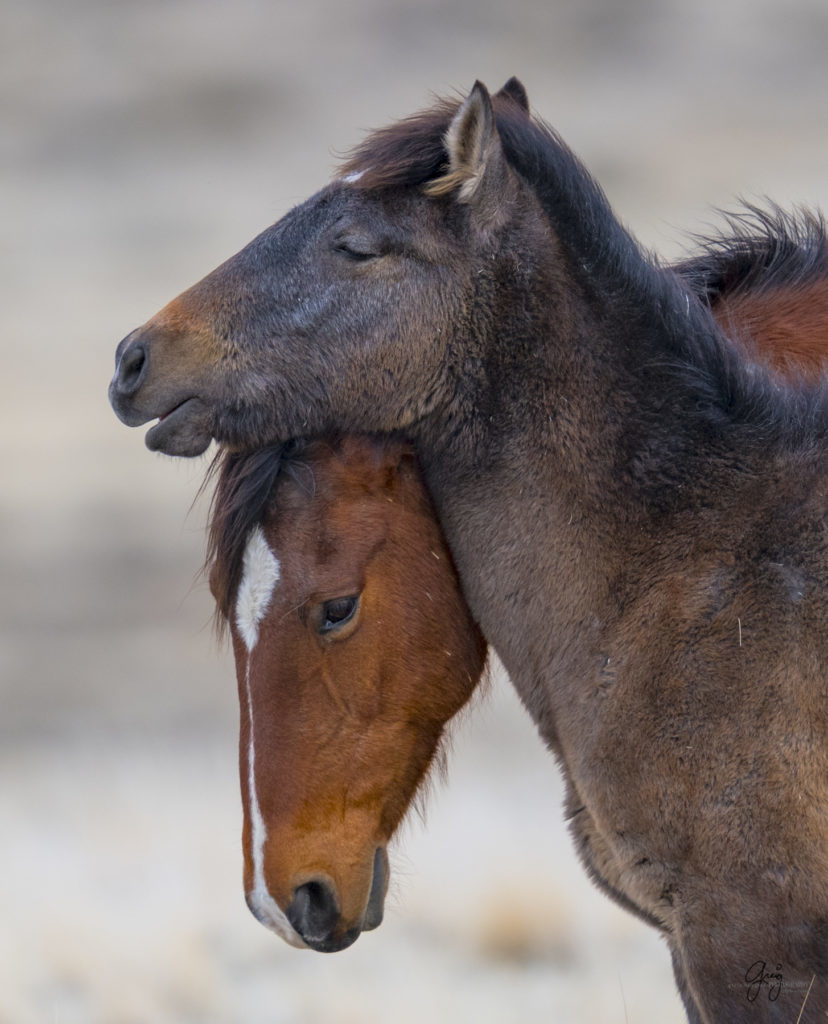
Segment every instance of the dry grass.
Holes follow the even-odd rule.
[[[572,925],[580,910],[543,876],[534,875],[522,880],[493,880],[486,901],[479,910],[474,930],[477,949],[484,957],[514,965],[543,964],[556,969],[567,969],[578,964],[579,944]]]

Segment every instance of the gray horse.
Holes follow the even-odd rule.
[[[676,977],[690,1021],[818,1021],[828,1012],[828,390],[823,379],[784,384],[742,357],[679,276],[654,266],[615,218],[598,186],[553,131],[529,116],[524,88],[513,79],[493,99],[479,82],[463,103],[445,102],[367,138],[333,183],[292,212],[120,343],[110,397],[119,417],[134,426],[158,417],[147,445],[174,455],[198,455],[213,438],[235,449],[335,431],[401,432],[414,442],[471,609],[563,769],[576,845],[592,877],[608,894],[662,931],[671,950]]]

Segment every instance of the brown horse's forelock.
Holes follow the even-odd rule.
[[[207,550],[204,571],[209,574],[217,606],[217,624],[220,629],[229,618],[232,602],[240,582],[244,552],[251,529],[263,521],[276,478],[296,451],[296,444],[266,446],[249,452],[219,451],[211,465],[203,486],[216,477],[216,484],[210,507]]]

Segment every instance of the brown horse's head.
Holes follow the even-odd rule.
[[[373,138],[344,169],[343,176],[291,212],[121,342],[109,396],[117,415],[132,427],[160,418],[147,435],[148,447],[175,455],[200,455],[213,437],[232,447],[240,448],[332,431],[404,431],[453,400],[457,378],[471,367],[462,342],[475,327],[472,309],[482,290],[495,293],[494,278],[504,272],[493,264],[505,223],[524,219],[523,233],[547,235],[535,196],[508,166],[494,122],[528,122],[525,93],[514,80],[492,100],[479,84],[464,104],[446,102]],[[531,262],[516,251],[508,256],[506,274],[531,274]]]
[[[468,699],[483,670],[486,647],[461,595],[458,580],[410,451],[399,443],[350,438],[336,443],[315,442],[283,462],[273,487],[279,455],[225,456],[214,504],[211,585],[232,633],[241,707],[240,769],[244,812],[244,882],[248,904],[256,917],[292,943],[327,952],[343,948],[381,921],[388,878],[386,847],[434,757],[446,723]]]

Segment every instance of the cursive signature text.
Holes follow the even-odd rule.
[[[783,981],[782,982],[781,964],[776,964],[776,970],[769,970],[767,961],[757,959],[748,969],[745,974],[745,981],[748,985],[747,992],[748,1001],[753,1002],[757,999],[764,985],[768,988],[767,997],[769,1001],[775,1001],[781,993]]]

